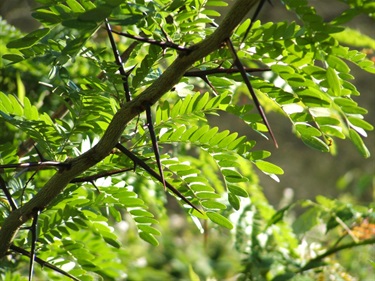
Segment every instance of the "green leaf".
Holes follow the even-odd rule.
[[[237,196],[233,193],[228,193],[228,201],[232,207],[236,210],[239,210],[240,208],[240,201],[238,197],[239,196]]]
[[[102,5],[87,11],[79,15],[78,19],[83,21],[87,21],[96,22],[103,21],[104,19],[109,17],[111,13],[113,8],[111,6],[107,5]]]
[[[267,227],[268,227],[279,222],[279,221],[283,220],[285,213],[296,203],[292,203],[279,210],[274,214],[273,215],[269,221],[268,220]]]
[[[368,158],[370,157],[370,153],[368,149],[364,143],[362,139],[355,130],[351,129],[349,129],[349,136],[351,140],[357,149],[362,155],[364,158]]]
[[[33,17],[42,23],[46,25],[54,25],[60,22],[61,22],[62,19],[55,13],[49,10],[43,9],[38,9],[36,12],[32,13],[32,17]]]
[[[229,184],[228,183],[227,187],[229,191],[230,192],[238,196],[246,198],[249,196],[246,190],[237,185]]]
[[[44,28],[32,32],[28,34],[24,37],[20,39],[17,39],[8,43],[6,46],[9,48],[13,48],[20,49],[28,48],[34,45],[50,32],[50,28]]]
[[[309,136],[311,137],[301,137],[301,139],[305,144],[311,148],[316,149],[323,152],[329,152],[330,150],[328,145],[323,141],[317,137],[313,136]]]
[[[66,0],[66,3],[71,9],[74,13],[81,13],[85,12],[85,9],[84,8],[78,1],[74,0]]]
[[[228,229],[232,229],[233,227],[232,223],[226,218],[223,216],[217,213],[213,212],[206,212],[207,217],[213,222]]]
[[[120,242],[116,239],[114,239],[110,237],[103,237],[104,241],[110,245],[118,249],[120,249],[122,245],[121,242]]]
[[[227,208],[226,205],[223,204],[215,201],[202,201],[201,204],[204,208],[211,209],[225,210]]]
[[[298,234],[303,234],[310,230],[313,227],[319,223],[319,217],[321,212],[319,208],[312,207],[314,208],[310,208],[301,215],[294,221],[292,226],[295,233]]]
[[[348,73],[350,72],[350,68],[349,67],[344,61],[339,58],[335,56],[330,55],[329,57],[328,55],[327,61],[328,65],[333,68],[337,71],[339,72]]]
[[[284,172],[280,167],[274,164],[267,161],[261,160],[256,160],[258,161],[254,161],[254,163],[257,167],[258,168],[262,171],[268,174],[283,174]]]
[[[161,235],[160,231],[159,231],[156,229],[148,225],[139,224],[138,223],[137,228],[143,232],[144,232],[154,235]]]
[[[316,128],[306,123],[296,123],[295,125],[295,129],[300,133],[302,137],[312,137],[321,136],[321,132]]]
[[[327,81],[332,94],[335,96],[341,96],[341,84],[338,76],[336,72],[336,70],[331,67],[328,67],[326,74]]]
[[[15,54],[6,54],[2,56],[3,59],[11,61],[14,63],[22,61],[24,58],[23,56]]]
[[[160,223],[155,219],[150,217],[135,217],[134,220],[135,221],[138,223],[147,223],[156,224]]]
[[[154,217],[155,216],[151,213],[145,210],[141,209],[133,209],[135,210],[131,210],[130,213],[134,216],[150,217]]]
[[[140,233],[139,231],[139,234],[140,238],[154,246],[158,246],[159,244],[158,240],[151,234],[150,233],[141,231]]]

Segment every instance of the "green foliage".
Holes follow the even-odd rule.
[[[240,280],[315,280],[329,276],[350,276],[332,255],[339,251],[374,244],[374,234],[361,234],[360,230],[373,231],[374,221],[373,207],[318,196],[315,201],[307,200],[291,203],[277,211],[268,203],[259,184],[257,169],[277,181],[284,172],[282,168],[268,160],[272,152],[257,148],[256,141],[235,131],[224,130],[211,124],[210,115],[230,114],[266,139],[268,131],[261,117],[253,110],[255,106],[242,102],[251,95],[245,90],[239,71],[219,72],[232,69],[233,59],[229,50],[223,46],[194,64],[175,87],[158,100],[152,112],[154,129],[158,140],[164,177],[178,192],[165,192],[161,182],[116,149],[90,169],[84,171],[44,208],[38,219],[37,257],[63,269],[80,280],[121,280],[128,276],[129,280],[206,279],[213,277],[220,281],[238,274]],[[63,1],[38,0],[42,5],[31,14],[43,25],[39,29],[24,35],[0,20],[0,35],[7,47],[1,46],[0,113],[2,140],[0,147],[0,165],[49,160],[62,162],[92,152],[120,108],[126,107],[124,95],[124,79],[133,98],[140,96],[182,53],[174,48],[163,48],[151,42],[169,42],[188,48],[208,37],[216,30],[212,25],[220,14],[215,10],[228,4],[224,1],[187,0],[127,1],[110,0],[96,1],[71,0]],[[374,48],[374,40],[342,25],[362,13],[374,16],[374,4],[363,1],[342,1],[349,5],[348,9],[330,22],[325,22],[306,1],[283,1],[284,5],[298,16],[299,22],[254,22],[248,37],[241,43],[251,20],[246,20],[234,30],[231,40],[238,51],[239,58],[246,68],[266,68],[270,70],[258,75],[248,75],[254,89],[265,109],[277,112],[290,120],[294,133],[307,146],[322,152],[335,153],[336,139],[349,139],[364,158],[371,157],[363,139],[374,127],[364,119],[368,111],[353,100],[360,94],[352,82],[351,66],[355,65],[365,72],[375,73],[374,63],[361,51],[347,47],[349,34],[357,39],[354,47]],[[17,206],[22,206],[34,197],[57,171],[53,167],[18,170],[1,167],[2,190],[8,189]],[[141,115],[128,123],[119,142],[156,172],[158,165],[145,115]],[[146,38],[146,43],[115,35],[116,47],[127,55],[122,59],[129,78],[122,77],[118,72],[103,24],[106,17],[114,28],[131,35]],[[21,280],[27,273],[28,260],[12,252],[0,266],[0,280]],[[203,245],[192,238],[192,247],[181,238],[181,249],[172,243],[180,233],[188,235],[204,234],[208,242],[217,243],[218,252],[203,253]],[[175,200],[185,212],[190,224],[196,225],[196,230],[179,229],[173,222],[176,211]],[[12,243],[29,251],[33,238],[27,230],[21,229]],[[8,196],[0,194],[0,228],[12,212]],[[35,275],[42,279],[62,280],[66,278],[50,269],[36,268]],[[294,207],[306,208],[302,213],[292,217]],[[22,151],[21,142],[28,142],[36,145]],[[178,193],[198,208],[200,212],[187,205]],[[304,239],[310,235],[324,239]],[[140,265],[145,259],[148,266]]]

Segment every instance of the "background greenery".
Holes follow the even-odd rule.
[[[241,123],[221,110],[238,116],[260,131],[258,120],[242,114],[251,107],[236,107],[248,102],[244,87],[226,78],[218,77],[212,81],[222,97],[218,106],[208,107],[207,95],[196,95],[195,91],[211,91],[201,80],[183,80],[175,94],[169,93],[156,110],[154,118],[164,155],[178,155],[179,164],[172,159],[163,159],[163,166],[183,178],[181,170],[188,172],[186,161],[200,171],[222,197],[217,201],[206,200],[217,210],[228,204],[222,214],[229,219],[235,227],[229,231],[210,223],[202,235],[194,223],[171,198],[165,197],[162,187],[152,181],[142,170],[96,181],[101,193],[97,194],[91,184],[70,185],[39,218],[38,256],[68,270],[82,280],[92,278],[140,280],[194,280],[198,274],[202,280],[213,278],[219,280],[240,278],[254,280],[285,280],[289,278],[312,280],[334,276],[335,280],[368,280],[373,272],[373,246],[352,247],[324,260],[328,266],[322,267],[320,263],[311,263],[312,270],[299,274],[313,257],[333,247],[337,240],[346,237],[340,243],[371,241],[373,225],[374,171],[373,160],[363,160],[350,142],[335,139],[336,156],[311,150],[292,134],[290,121],[277,115],[268,114],[280,146],[278,151],[246,126],[236,126]],[[10,103],[12,108],[3,118],[2,127],[2,164],[19,162],[16,152],[19,141],[31,136],[41,141],[40,133],[45,139],[40,145],[45,157],[61,161],[87,150],[100,136],[122,97],[120,79],[112,74],[105,83],[97,84],[94,78],[104,69],[113,74],[113,58],[105,31],[98,30],[93,37],[90,28],[57,24],[46,38],[38,37],[40,44],[31,48],[16,46],[28,60],[5,66],[13,56],[1,61],[1,79],[2,104]],[[282,167],[287,175],[281,177],[281,183],[275,183],[238,158],[234,161],[227,154],[224,159],[216,158],[216,162],[228,161],[215,170],[215,162],[204,150],[197,150],[204,142],[180,138],[176,135],[159,134],[167,128],[173,128],[176,121],[183,125],[220,125],[220,130],[230,129],[257,141],[256,149],[272,151],[271,161]],[[167,58],[155,68],[153,63],[160,59],[161,49],[140,45],[128,64],[138,64],[132,83],[135,95],[156,78],[176,55],[173,51],[167,51]],[[25,185],[31,174],[3,173],[15,197],[27,202],[54,172],[43,170],[36,175],[31,183]],[[322,26],[318,24],[310,28],[336,39],[339,44],[348,45],[358,54],[366,53],[369,60],[373,59],[374,40],[352,30],[330,34],[331,30],[321,31]],[[356,85],[366,100],[358,102],[371,112],[373,101],[371,79],[360,82],[368,73],[374,72],[367,60],[363,63],[353,57],[345,56],[352,74],[360,81]],[[1,267],[3,280],[15,280],[27,275],[28,265],[27,259],[13,254]],[[123,133],[126,140],[138,125],[137,140],[133,145],[143,157],[153,157],[147,133],[135,122]],[[175,42],[196,42],[210,30],[185,38],[180,37],[191,29],[192,23],[181,27],[175,17],[176,26],[167,31]],[[150,216],[156,216],[151,228],[143,233],[157,234],[159,247],[150,246],[139,238],[137,233],[140,229],[135,217],[143,223]],[[254,31],[247,44],[258,44],[260,54],[255,58],[266,65],[280,53],[266,53],[270,45],[258,43],[264,40]],[[73,101],[74,107],[65,118],[56,120],[57,126],[44,127],[51,122],[48,118],[67,98]],[[93,174],[118,167],[131,166],[130,162],[114,155],[89,172]],[[349,2],[350,5],[358,5],[353,16],[373,23],[373,7],[370,2]],[[1,25],[2,42],[6,43],[21,37],[22,33],[3,21]],[[242,188],[230,193],[236,195],[227,204],[224,184],[235,181]],[[86,39],[85,33],[91,36],[84,46],[85,50],[63,47],[76,38]],[[132,204],[148,205],[147,213],[137,216],[124,210]],[[175,118],[168,122],[171,112],[165,110],[180,100],[191,112],[176,110]],[[331,16],[323,13],[325,21],[347,24],[348,17],[336,18],[346,13],[332,12]],[[42,278],[61,278],[57,273],[36,266],[36,276]],[[258,25],[253,28],[265,33],[271,42],[276,35],[272,25]],[[190,96],[201,102],[208,114],[220,111],[220,117],[201,115],[202,109],[187,101]],[[225,51],[219,51],[208,58],[206,67],[218,67],[215,59],[229,56]],[[146,20],[146,26],[158,40],[164,40],[157,25]],[[17,239],[17,244],[27,247],[31,236],[24,230]],[[84,102],[77,88],[88,84],[96,87],[94,91],[84,91],[87,98]],[[266,97],[260,96],[267,111],[279,111]],[[262,169],[268,173],[282,173],[278,167],[268,164]],[[335,65],[343,80],[351,78],[344,67]],[[132,186],[132,196],[118,191],[125,183]],[[286,9],[277,1],[274,8],[263,11],[262,15],[281,9]],[[279,23],[281,38],[286,39],[287,24]],[[129,40],[116,38],[121,50],[130,44]],[[255,82],[257,89],[267,87],[261,75]],[[224,165],[237,167],[237,173],[222,172]],[[234,91],[230,104],[225,98],[228,86]],[[370,151],[375,150],[372,131],[368,140]],[[264,194],[271,200],[276,209],[288,206],[276,214]],[[269,154],[262,150],[262,155],[254,154],[252,160],[259,160]],[[39,160],[34,151],[24,161]],[[23,108],[17,108],[13,95],[22,101]],[[0,46],[2,55],[11,51],[4,44]],[[7,216],[7,204],[3,203],[2,220]],[[142,237],[152,244],[157,242],[151,236]],[[307,16],[301,25],[315,22]],[[363,110],[354,105],[355,113],[364,114]],[[273,67],[275,72],[283,76],[284,70]],[[201,1],[187,1],[186,6],[195,5]],[[363,154],[367,154],[364,146],[357,143]],[[131,199],[138,195],[145,204]],[[365,129],[372,129],[371,125],[361,123]],[[103,91],[117,93],[112,95],[102,95]],[[206,14],[210,17],[221,6]],[[117,14],[113,14],[112,23],[116,23]],[[279,122],[284,119],[288,122],[286,127]],[[23,198],[19,193],[27,185]],[[351,6],[342,4],[343,12]],[[296,36],[298,29],[294,29],[290,36]],[[151,13],[151,5],[143,13]],[[349,36],[356,39],[351,42],[346,41]],[[112,108],[103,107],[104,103],[111,104]],[[220,170],[226,181],[221,182]],[[267,60],[263,55],[271,55],[271,60]],[[199,179],[202,185],[206,185],[205,179]],[[117,23],[128,20],[120,17]],[[319,1],[310,1],[315,7]],[[195,27],[203,28],[200,21]],[[242,80],[234,75],[235,82]],[[286,47],[281,43],[280,50]],[[174,184],[180,186],[178,179]]]

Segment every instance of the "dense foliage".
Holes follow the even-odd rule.
[[[66,275],[79,280],[196,280],[236,278],[243,280],[351,280],[350,269],[341,266],[334,254],[363,248],[363,270],[356,270],[357,278],[366,278],[375,268],[370,252],[375,242],[375,226],[374,203],[366,205],[319,196],[314,200],[291,202],[278,211],[269,204],[262,191],[257,175],[258,170],[278,181],[284,170],[268,160],[272,152],[258,149],[255,141],[235,132],[212,126],[208,117],[226,112],[235,116],[251,130],[277,142],[257,100],[269,111],[275,111],[291,122],[294,134],[318,153],[336,153],[336,139],[349,139],[365,159],[371,155],[363,140],[374,127],[363,118],[368,112],[352,98],[360,94],[352,82],[351,66],[356,65],[365,72],[375,73],[374,64],[360,48],[350,48],[347,36],[355,38],[356,46],[374,46],[375,40],[343,26],[360,13],[375,19],[375,4],[370,1],[344,1],[349,9],[327,23],[307,1],[282,0],[285,7],[297,14],[298,22],[261,22],[244,18],[245,10],[231,31],[216,21],[219,14],[215,8],[227,5],[225,1],[203,0],[140,0],[64,1],[38,0],[41,6],[31,14],[43,25],[29,34],[22,34],[4,21],[0,22],[0,37],[7,45],[1,45],[0,106],[1,131],[0,156],[1,177],[0,214],[0,280],[23,280],[28,274],[51,280],[66,280]],[[223,21],[229,25],[239,10],[259,2],[238,0]],[[301,214],[295,218],[287,214],[295,207],[303,207]],[[220,37],[219,28],[232,35],[215,42]]]

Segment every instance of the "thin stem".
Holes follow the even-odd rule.
[[[112,32],[114,32],[111,27],[108,21],[108,19],[105,19],[105,23],[108,35],[114,55],[117,65],[118,63],[120,73],[122,77],[123,82],[123,86],[126,99],[128,103],[131,99],[130,92],[128,82],[128,75],[125,70],[124,68],[122,59],[120,54],[116,46],[116,44],[113,37]]]
[[[127,33],[115,31],[116,30],[112,30],[113,33],[135,40],[142,42],[151,44],[156,45],[164,49],[167,48],[169,48],[174,49],[178,51],[189,52],[191,51],[191,49],[181,46],[172,42],[166,41],[168,42],[159,41],[152,39],[139,36],[132,35]]]
[[[72,280],[79,281],[79,279],[55,266],[44,260],[37,257],[35,257],[35,261],[43,267],[46,267],[51,269],[59,273],[72,279]],[[25,250],[22,248],[11,244],[10,249],[13,251],[21,254],[25,256],[30,257],[31,255],[31,253],[26,250]]]
[[[17,209],[18,208],[16,203],[13,199],[11,194],[10,193],[8,189],[5,181],[0,174],[0,187],[3,191],[8,201],[10,206],[13,211]]]
[[[70,166],[70,164],[61,162],[51,161],[45,161],[41,162],[37,162],[21,163],[8,164],[0,165],[0,169],[21,169],[33,167],[42,168],[50,167],[65,168],[69,168]]]
[[[117,148],[128,157],[135,163],[140,166],[145,170],[152,176],[162,183],[163,183],[163,180],[161,176],[157,173],[147,164],[142,160],[139,158],[125,147],[121,144],[119,142],[116,146],[116,148]],[[166,180],[165,183],[166,187],[170,190],[178,197],[194,209],[196,210],[200,213],[202,213],[199,209],[190,202],[187,198],[168,182]]]
[[[252,97],[256,107],[264,122],[277,149],[278,145],[275,137],[267,119],[263,109],[257,97],[248,77],[244,67],[239,58],[233,45],[232,41],[228,38],[227,41],[228,46],[230,51],[231,51],[234,61],[234,63],[240,72],[247,87]]]
[[[222,68],[213,68],[215,69],[199,70],[193,70],[189,71],[184,74],[185,77],[198,77],[215,74],[229,74],[240,73],[241,71],[240,69],[234,68],[228,68],[230,69]],[[247,73],[260,72],[269,71],[272,69],[268,68],[244,68],[244,71]]]
[[[314,267],[314,264],[317,264],[317,262],[333,254],[343,250],[360,246],[375,244],[375,238],[371,238],[373,239],[368,239],[358,242],[353,242],[345,244],[342,245],[328,250],[324,253],[320,255],[319,255],[312,259],[296,273],[300,273],[307,270],[308,270]]]
[[[72,180],[71,183],[90,182],[91,182],[103,177],[106,177],[121,173],[128,171],[133,170],[133,168],[123,168],[123,169],[108,171],[106,172],[93,175],[84,177],[78,177]]]

